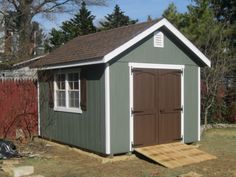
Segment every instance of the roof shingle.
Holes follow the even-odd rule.
[[[70,62],[77,62],[86,60],[90,60],[101,59],[107,54],[113,50],[117,48],[137,35],[156,23],[158,21],[153,21],[151,22],[147,22],[116,28],[111,30],[99,32],[87,35],[77,37],[70,41],[65,44],[39,60],[35,63],[33,67],[42,67],[62,64]]]

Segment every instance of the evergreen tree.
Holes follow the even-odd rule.
[[[126,26],[131,24],[135,24],[138,20],[131,20],[130,17],[125,15],[123,11],[121,11],[120,7],[117,5],[116,4],[114,10],[110,15],[109,13],[106,17],[105,15],[105,20],[104,22],[100,22],[100,25],[103,27],[100,29],[105,30],[111,29],[123,26]]]
[[[78,34],[80,35],[84,35],[96,32],[96,28],[93,23],[93,21],[95,18],[95,16],[93,15],[91,15],[91,13],[86,7],[86,6],[85,2],[82,2],[82,5],[80,10],[78,14],[76,14],[74,18],[71,20],[72,24],[76,24],[74,25],[76,26],[78,30]]]
[[[226,32],[228,28],[227,23],[217,21],[212,4],[210,0],[193,0],[194,3],[188,7],[188,11],[184,14],[178,13],[176,8],[172,3],[169,7],[163,14],[189,39],[210,59],[212,64],[211,68],[202,68],[202,77],[204,84],[205,89],[202,98],[202,115],[204,118],[205,125],[209,122],[218,121],[224,113],[222,111],[225,107],[223,103],[218,103],[217,99],[219,88],[223,85],[225,80],[225,76],[230,72],[231,66],[231,52],[229,52],[229,41],[227,38]],[[214,115],[217,115],[217,119],[214,119]]]
[[[48,39],[49,43],[49,44],[46,45],[47,50],[50,51],[55,48],[56,48],[79,35],[84,35],[96,32],[96,28],[93,24],[93,19],[94,21],[95,17],[94,15],[91,15],[91,13],[86,7],[86,6],[85,2],[82,2],[81,7],[78,13],[71,19],[62,23],[59,30],[53,28],[50,33],[50,38]]]

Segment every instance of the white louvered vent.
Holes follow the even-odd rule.
[[[163,48],[164,48],[164,34],[162,32],[158,31],[154,33],[154,47]]]

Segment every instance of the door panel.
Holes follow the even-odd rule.
[[[156,125],[155,127],[156,121],[156,98],[155,100],[156,94],[156,71],[154,70],[134,70],[133,74],[134,78],[134,106],[133,110],[134,116],[134,145],[136,146],[151,145],[156,143]]]
[[[159,144],[172,142],[177,140],[181,138],[181,76],[179,72],[174,70],[159,70],[159,100],[160,104],[159,125]]]
[[[151,145],[155,144],[156,138],[155,133],[156,129],[155,122],[155,115],[151,114],[143,114],[139,115],[135,115],[134,128],[134,140],[135,144],[133,144],[137,147],[138,146]]]

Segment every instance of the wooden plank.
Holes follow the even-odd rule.
[[[135,151],[158,163],[166,167],[170,168],[174,168],[186,165],[202,162],[207,160],[211,160],[216,159],[216,157],[200,150],[193,146],[184,144],[179,142],[174,142],[176,143],[171,143],[167,144],[157,145],[146,147],[140,148],[136,148]]]

